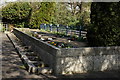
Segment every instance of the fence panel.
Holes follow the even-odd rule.
[[[59,33],[57,32],[61,33],[72,36],[82,37],[86,37],[87,32],[85,31],[83,31],[79,30],[81,31],[75,30],[73,30],[73,26],[68,27],[68,26],[59,25],[45,24],[41,24],[40,27],[40,29],[47,30],[52,32],[56,32]]]

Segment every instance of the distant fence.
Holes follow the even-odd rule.
[[[63,34],[73,36],[82,37],[86,38],[87,31],[83,30],[80,26],[80,29],[78,30],[74,30],[70,28],[72,27],[68,26],[55,25],[49,24],[41,24],[40,27],[40,29],[48,31],[60,33],[65,33]]]

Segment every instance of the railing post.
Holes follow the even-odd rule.
[[[69,28],[67,24],[66,29],[66,36],[68,33],[68,28]]]
[[[52,33],[52,24],[50,24],[50,30]]]
[[[44,30],[46,30],[46,24],[44,24]]]
[[[70,35],[72,38],[72,30],[73,26],[71,26]]]
[[[80,25],[79,34],[79,39],[81,36],[81,29],[82,27]]]
[[[59,31],[59,24],[57,24],[57,34]]]
[[[43,29],[43,24],[40,24],[40,29],[39,27],[40,30]]]

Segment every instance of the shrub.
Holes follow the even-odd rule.
[[[18,2],[16,3],[11,3],[7,5],[7,6],[2,9],[2,17],[3,17],[2,21],[5,22],[12,24],[14,24],[19,27],[27,25],[25,24],[29,22],[30,12],[31,14],[31,8],[29,4],[30,3],[24,2]]]

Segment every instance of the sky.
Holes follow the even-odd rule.
[[[0,0],[0,9],[4,4],[5,6],[5,2],[13,2],[18,0]]]
[[[77,2],[75,1],[80,2],[78,1],[87,2],[85,1],[92,2],[90,1],[99,2],[116,2],[120,1],[120,0],[71,0],[70,1],[74,1]],[[55,1],[64,2],[69,0],[20,0],[24,2],[24,1],[28,1],[29,2],[30,1],[35,2],[38,1],[36,2],[42,1],[46,1],[44,2],[49,1]],[[20,1],[18,0],[0,0],[0,6],[4,4],[6,3],[4,2],[9,2]]]
[[[0,0],[0,5],[5,4],[5,2],[13,2],[18,0]]]

